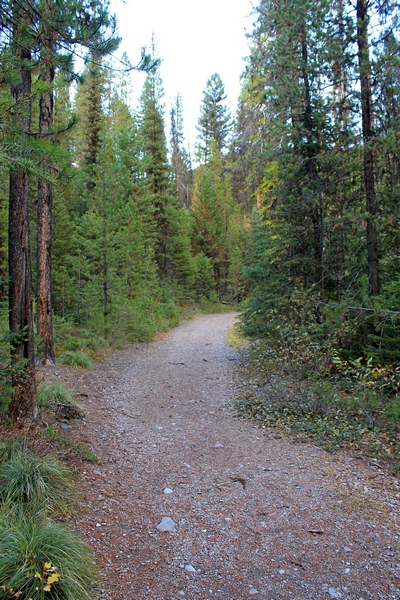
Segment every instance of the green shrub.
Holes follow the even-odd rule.
[[[400,396],[396,395],[395,399],[392,405],[388,408],[387,412],[387,416],[389,420],[395,422],[395,423],[400,422]]]
[[[72,472],[50,455],[41,458],[36,456],[29,451],[16,446],[9,457],[0,464],[0,498],[4,504],[21,503],[32,511],[42,508],[64,512],[71,501],[74,489],[73,482],[75,478]]]
[[[85,353],[81,351],[67,351],[58,356],[58,362],[78,369],[88,369],[88,370],[93,368],[93,363],[89,357]]]
[[[40,515],[35,520],[21,510],[7,514],[3,509],[0,519],[0,599],[15,598],[22,600],[93,600],[92,591],[98,579],[97,571],[88,548],[84,542],[64,526],[56,524]]]

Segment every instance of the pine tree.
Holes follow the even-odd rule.
[[[368,0],[357,0],[356,12],[357,24],[357,41],[360,79],[361,99],[362,130],[364,145],[364,184],[366,201],[367,221],[367,236],[369,293],[374,296],[379,294],[380,288],[378,265],[378,244],[376,222],[378,210],[376,191],[376,168],[373,144],[374,138],[373,124],[374,120],[372,102],[370,54],[368,36]]]
[[[11,168],[9,184],[9,228],[8,232],[9,248],[9,320],[12,339],[12,358],[15,370],[13,381],[14,392],[9,408],[9,416],[15,420],[35,417],[37,412],[36,393],[34,347],[32,286],[29,217],[29,171]],[[31,130],[32,72],[32,52],[35,46],[32,36],[32,26],[35,16],[34,11],[25,3],[13,2],[11,7],[12,13],[12,38],[11,49],[15,58],[16,68],[15,79],[11,85],[11,92],[15,104],[14,125],[21,143],[25,146]]]
[[[181,207],[189,208],[189,187],[192,181],[192,172],[189,155],[184,146],[184,141],[182,107],[182,97],[178,95],[171,110],[171,141],[172,153],[171,160],[174,172],[177,193]]]
[[[243,248],[241,241],[241,234],[243,227],[239,207],[233,199],[230,179],[225,172],[222,158],[215,142],[210,147],[212,155],[207,164],[198,166],[194,175],[194,186],[192,198],[192,215],[194,223],[193,246],[196,251],[209,259],[213,267],[215,285],[220,299],[231,299],[240,295],[240,253]],[[239,257],[236,253],[239,248]]]
[[[161,79],[157,71],[147,75],[144,85],[141,100],[141,132],[143,137],[146,162],[146,172],[148,189],[154,209],[155,234],[156,238],[156,259],[158,266],[160,279],[168,278],[170,267],[168,263],[168,242],[171,237],[170,224],[168,212],[168,205],[174,202],[171,181],[171,169],[167,159],[167,149],[164,124],[162,99],[163,91]]]
[[[37,330],[41,340],[40,353],[44,362],[50,364],[55,364],[52,315],[52,222],[53,200],[53,187],[49,180],[41,177],[38,182],[37,247]],[[49,135],[53,120],[54,107],[53,86],[56,71],[55,54],[55,39],[57,35],[56,30],[51,28],[50,20],[53,21],[55,4],[50,0],[46,0],[42,8],[49,21],[42,21],[42,36],[43,42],[41,50],[40,61],[41,68],[39,76],[44,88],[40,96],[39,105],[39,134],[43,139]]]
[[[39,136],[45,138],[51,134],[54,111],[53,87],[57,67],[73,77],[72,53],[76,45],[86,46],[100,59],[103,54],[112,51],[118,44],[118,40],[114,35],[113,22],[102,3],[90,7],[81,2],[77,5],[68,2],[61,5],[53,0],[42,0],[38,7],[38,13],[42,15],[40,22],[40,77],[43,87],[39,103]],[[53,187],[48,180],[40,177],[38,185],[38,216],[37,221],[38,241],[37,272],[38,276],[37,303],[37,318],[38,334],[41,340],[40,354],[43,361],[51,364],[55,362],[52,319],[52,233]],[[111,24],[111,32],[107,30]]]
[[[207,80],[206,87],[204,91],[200,117],[197,128],[199,132],[199,149],[201,158],[206,162],[212,154],[212,144],[215,144],[219,152],[223,154],[226,149],[231,128],[231,117],[228,109],[226,105],[226,99],[225,88],[220,76],[216,73]]]

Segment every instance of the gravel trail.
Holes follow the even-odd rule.
[[[73,516],[74,525],[92,546],[103,575],[98,600],[243,599],[251,597],[268,600],[298,600],[340,598],[344,600],[399,600],[399,557],[398,520],[400,494],[398,481],[380,469],[345,453],[329,454],[309,443],[303,445],[279,438],[277,430],[262,429],[236,416],[231,400],[234,390],[234,364],[238,354],[227,345],[226,334],[236,319],[234,314],[197,317],[150,344],[141,344],[109,356],[92,372],[76,375],[64,368],[59,375],[69,381],[74,375],[76,391],[81,394],[89,414],[83,422],[73,422],[69,435],[77,442],[89,443],[99,458],[99,464],[87,463],[80,482],[81,494],[78,514]],[[161,531],[158,527],[166,518],[173,531]]]

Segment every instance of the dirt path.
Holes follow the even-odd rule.
[[[97,466],[89,463],[81,481],[81,508],[74,524],[94,548],[102,573],[102,588],[98,598],[118,600],[228,599],[239,600],[252,596],[266,600],[342,598],[348,600],[400,599],[397,575],[399,544],[395,536],[400,496],[397,481],[380,470],[344,454],[331,455],[310,444],[295,444],[277,437],[277,430],[264,430],[236,417],[230,401],[234,384],[232,366],[236,355],[227,345],[225,337],[235,315],[213,315],[192,320],[157,341],[110,356],[92,372],[79,375],[76,391],[87,395],[88,416],[84,422],[72,424],[71,436],[79,442],[89,442],[101,461]],[[174,532],[163,532],[156,528],[165,516],[174,521]]]

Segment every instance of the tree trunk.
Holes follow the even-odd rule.
[[[367,0],[357,0],[357,36],[361,94],[362,128],[364,148],[363,160],[364,166],[364,184],[366,200],[367,224],[367,243],[369,294],[374,296],[379,294],[380,288],[378,265],[378,247],[376,223],[376,217],[378,213],[378,208],[376,194],[376,173],[373,143],[374,138],[373,125],[373,116],[371,82],[371,68],[369,54]]]
[[[15,420],[35,417],[37,413],[34,348],[33,313],[29,221],[29,177],[27,172],[10,172],[9,204],[9,320],[12,337],[11,355],[14,373],[12,381],[14,392],[9,408],[9,416]],[[16,45],[16,55],[19,61],[20,81],[11,91],[19,112],[17,117],[21,136],[29,134],[31,114],[30,98],[31,92],[31,73],[30,69],[31,55],[29,48]],[[14,16],[18,24],[22,18],[15,11]]]
[[[41,361],[45,364],[55,364],[52,315],[52,214],[53,196],[52,183],[40,178],[38,184],[38,215],[37,236],[38,240],[37,259],[38,282],[37,287],[37,331],[41,341],[40,348]],[[46,65],[45,70],[41,75],[41,80],[49,84],[49,89],[42,94],[40,99],[39,130],[40,135],[48,135],[53,119],[53,108],[54,104],[52,86],[54,79],[54,70],[52,66]]]
[[[305,24],[301,41],[302,61],[302,71],[304,86],[304,122],[306,141],[306,155],[307,159],[306,168],[311,184],[311,192],[313,196],[311,199],[311,216],[313,227],[313,234],[314,256],[316,267],[316,276],[319,285],[323,288],[324,280],[323,274],[324,242],[324,211],[322,195],[319,187],[316,157],[317,154],[315,145],[313,129],[313,119],[311,98],[309,76],[308,51]]]

